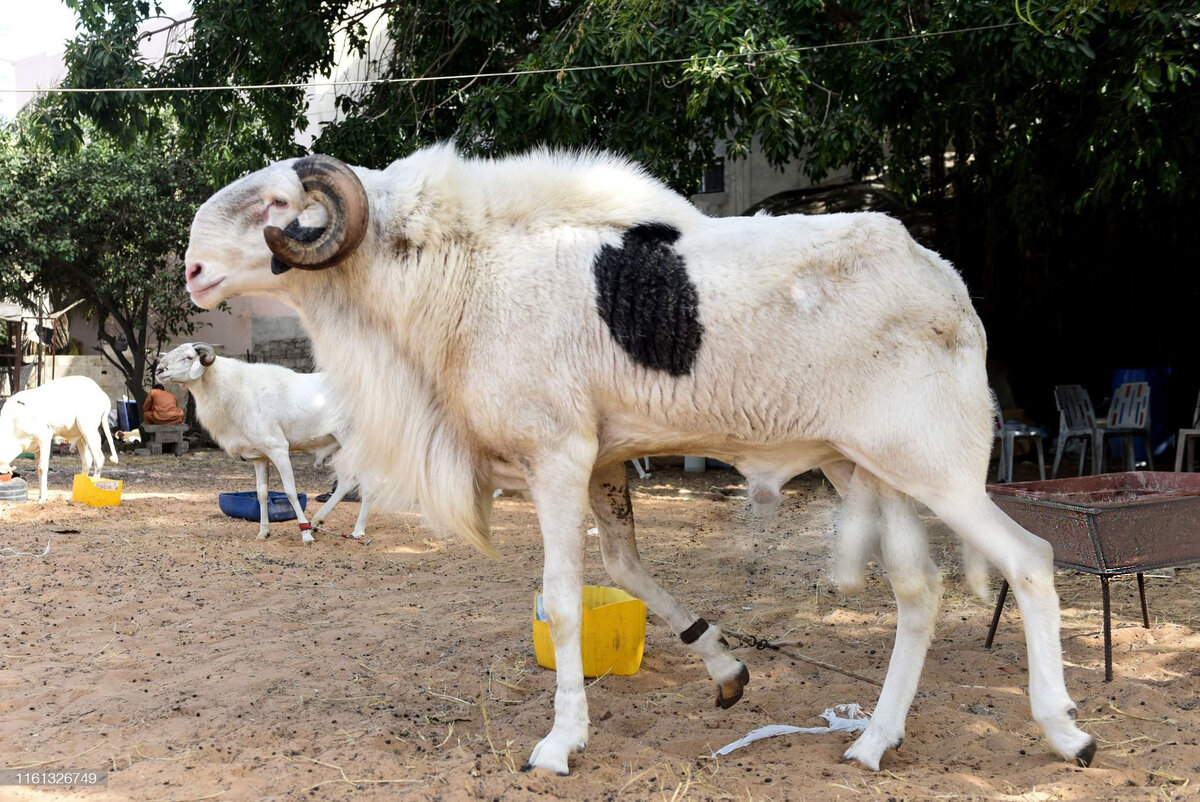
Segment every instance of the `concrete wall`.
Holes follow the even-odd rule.
[[[725,159],[725,192],[697,194],[691,197],[692,202],[708,215],[719,217],[740,215],[759,202],[781,192],[811,187],[817,185],[804,171],[800,160],[789,164],[782,170],[773,167],[758,148],[756,140],[749,156],[742,159]],[[849,170],[834,173],[822,180],[819,184],[835,184],[842,183],[849,179]],[[718,146],[717,157],[724,157],[724,146]]]
[[[62,355],[54,357],[47,357],[43,371],[43,383],[54,378],[79,375],[91,378],[106,392],[113,403],[119,400],[130,398],[123,374],[102,355]],[[31,387],[35,380],[31,378]]]
[[[175,341],[160,345],[164,352],[183,342],[204,341],[214,345],[221,355],[245,359],[248,353],[255,361],[277,362],[297,370],[311,371],[311,345],[295,312],[285,305],[269,299],[242,297],[228,301],[229,311],[215,310],[198,312],[194,319],[196,330],[190,337],[178,337]],[[70,315],[70,336],[79,342],[82,355],[100,355],[101,348],[93,323],[84,319],[80,313],[73,311]]]

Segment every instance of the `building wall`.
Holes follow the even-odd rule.
[[[801,161],[789,163],[782,170],[771,165],[757,146],[757,138],[748,157],[739,159],[725,159],[725,191],[692,195],[691,200],[705,213],[716,217],[741,215],[756,204],[781,192],[806,188],[822,184],[835,184],[842,183],[849,179],[849,170],[838,171],[815,183],[803,169]],[[724,147],[719,145],[716,156],[724,158]]]
[[[43,371],[43,384],[54,378],[61,378],[65,376],[86,376],[94,380],[108,395],[111,401],[115,403],[119,400],[131,400],[124,378],[120,371],[103,356],[98,354],[91,355],[63,355],[46,358]],[[34,385],[36,379],[30,379],[30,386]]]
[[[163,352],[185,342],[202,341],[214,345],[221,355],[257,361],[275,362],[302,371],[311,371],[311,344],[294,310],[279,302],[264,298],[244,297],[228,301],[228,310],[205,310],[195,316],[196,331],[190,336],[180,336],[171,342],[160,344]],[[93,322],[85,319],[80,311],[69,314],[71,338],[79,343],[82,355],[101,355],[101,346]]]

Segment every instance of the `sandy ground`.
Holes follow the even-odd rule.
[[[531,600],[540,583],[541,553],[532,504],[519,494],[496,502],[494,535],[502,557],[491,561],[461,542],[436,540],[415,516],[378,516],[369,525],[369,546],[326,533],[305,548],[292,522],[276,524],[270,541],[256,541],[256,524],[227,518],[217,508],[218,491],[252,489],[252,469],[217,452],[180,456],[126,457],[105,474],[126,481],[119,508],[91,508],[69,500],[75,457],[55,456],[49,503],[0,504],[0,547],[23,553],[0,560],[4,616],[0,626],[0,768],[107,768],[107,787],[50,791],[21,787],[0,788],[2,799],[622,799],[860,800],[881,799],[1177,799],[1200,791],[1200,567],[1148,582],[1152,628],[1141,628],[1134,582],[1114,582],[1116,681],[1104,684],[1097,579],[1060,572],[1067,679],[1083,725],[1102,745],[1093,769],[1075,768],[1053,757],[1029,715],[1020,616],[1010,605],[993,651],[982,649],[991,607],[969,596],[958,577],[958,553],[940,524],[930,520],[935,555],[946,574],[946,599],[902,749],[888,752],[878,774],[838,761],[852,735],[794,735],[769,739],[714,760],[713,751],[764,724],[820,725],[819,713],[840,702],[873,706],[876,686],[776,652],[738,649],[753,675],[744,699],[728,712],[713,707],[714,688],[703,668],[653,614],[648,620],[645,660],[635,677],[604,677],[589,685],[592,738],[565,778],[517,771],[550,725],[555,676],[535,663],[531,639]],[[877,572],[859,597],[842,597],[828,582],[827,561],[834,496],[818,475],[790,482],[779,515],[763,520],[750,515],[737,474],[661,468],[633,485],[642,554],[651,572],[697,613],[730,629],[799,644],[788,649],[868,678],[883,679],[895,622],[893,600]],[[607,585],[595,537],[588,541],[586,582]],[[326,475],[298,465],[301,489],[314,494],[328,488]],[[358,505],[347,504],[327,524],[349,532]],[[27,459],[16,470],[36,479]]]

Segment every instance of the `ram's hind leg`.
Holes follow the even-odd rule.
[[[832,578],[842,593],[851,594],[859,592],[864,586],[866,564],[876,556],[883,522],[877,494],[874,489],[879,481],[847,459],[820,466],[822,471],[835,487],[841,499],[836,519],[836,537],[834,541]]]
[[[603,560],[606,570],[616,583],[629,593],[641,599],[658,615],[703,659],[710,674],[718,684],[717,705],[726,709],[739,701],[750,678],[746,667],[731,654],[719,628],[696,616],[680,604],[648,575],[639,558],[635,538],[634,523],[624,462],[595,469],[590,482],[590,502],[600,536]]]
[[[853,540],[837,558],[841,560],[866,559],[865,546],[876,553],[891,582],[897,603],[897,630],[892,654],[880,696],[868,728],[843,756],[876,771],[885,750],[898,746],[904,737],[906,716],[915,694],[932,634],[942,590],[939,573],[930,558],[926,532],[909,499],[883,484],[860,467],[855,467],[852,478],[842,470],[831,476],[849,511],[841,516],[838,537]],[[841,570],[849,572],[850,566],[843,565]]]
[[[953,488],[944,488],[923,499],[960,537],[969,542],[1006,578],[1016,597],[1024,620],[1029,667],[1030,701],[1034,719],[1041,725],[1054,749],[1065,758],[1086,766],[1090,764],[1096,749],[1095,739],[1075,725],[1076,708],[1066,689],[1062,661],[1059,601],[1054,587],[1053,550],[1049,543],[1024,529],[1007,516],[987,497],[982,488],[953,492]]]

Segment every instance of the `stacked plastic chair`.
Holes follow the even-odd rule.
[[[1120,385],[1114,394],[1105,424],[1099,428],[1100,473],[1106,472],[1107,454],[1107,441],[1113,438],[1120,438],[1123,446],[1124,470],[1129,471],[1135,470],[1134,437],[1141,437],[1145,445],[1148,467],[1154,471],[1153,446],[1150,428],[1150,386],[1148,382],[1132,382]]]
[[[1200,396],[1198,396],[1195,410],[1193,414],[1192,427],[1178,430],[1176,442],[1176,455],[1174,471],[1178,472],[1183,469],[1185,450],[1187,457],[1187,471],[1195,471],[1195,440],[1200,437]]]
[[[1081,385],[1059,385],[1054,388],[1055,402],[1060,414],[1059,427],[1054,465],[1052,471],[1052,478],[1058,477],[1062,460],[1071,441],[1084,440],[1079,466],[1079,476],[1084,474],[1085,462],[1090,452],[1092,458],[1093,472],[1099,472],[1100,461],[1099,456],[1100,436],[1092,403],[1087,391]]]
[[[1042,428],[1014,421],[1006,421],[997,400],[993,398],[994,403],[993,412],[994,434],[1000,445],[1000,451],[997,469],[997,481],[1006,483],[1012,481],[1013,466],[1015,443],[1018,438],[1033,439],[1037,456],[1040,478],[1045,479],[1045,465],[1042,439],[1047,435]]]

